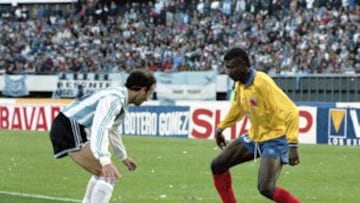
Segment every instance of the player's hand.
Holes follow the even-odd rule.
[[[113,164],[114,163],[108,163],[110,164],[105,164],[107,165],[102,166],[102,172],[104,177],[109,179],[113,181],[117,181],[116,180],[121,177],[121,175],[118,170]]]
[[[136,170],[137,166],[136,162],[131,158],[129,157],[125,159],[121,162],[126,166],[127,166],[128,170],[132,171]]]
[[[219,148],[223,150],[226,146],[226,143],[224,135],[223,136],[222,131],[221,129],[217,129],[215,134],[215,138],[216,142],[219,147]]]
[[[289,153],[289,165],[294,166],[299,164],[300,163],[299,156],[297,148],[297,146],[290,146]]]

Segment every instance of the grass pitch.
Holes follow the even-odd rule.
[[[134,172],[129,172],[121,163],[116,162],[123,176],[117,183],[112,198],[112,202],[130,203],[147,203],[162,202],[173,203],[192,202],[215,203],[220,202],[212,183],[212,179],[209,167],[210,160],[219,152],[214,141],[177,138],[147,137],[140,136],[125,136],[124,141],[130,156],[138,162],[138,169]],[[0,203],[41,203],[80,202],[90,175],[67,158],[57,160],[53,158],[52,150],[47,132],[8,131],[0,130]],[[279,179],[278,185],[286,188],[294,194],[305,203],[354,203],[360,201],[359,173],[360,167],[360,153],[359,148],[321,145],[300,145],[301,164],[296,167],[285,166]],[[239,202],[250,203],[272,202],[259,195],[256,188],[258,167],[259,161],[252,161],[231,169],[234,189]]]

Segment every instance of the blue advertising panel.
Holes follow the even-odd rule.
[[[317,129],[317,143],[320,144],[338,145],[343,146],[360,146],[360,122],[359,124],[360,116],[360,109],[344,108],[318,108],[318,113],[317,122],[318,124]]]
[[[129,111],[123,125],[121,127],[122,133],[126,135],[137,135],[152,136],[175,137],[181,137],[188,138],[189,120],[189,106],[130,106]]]

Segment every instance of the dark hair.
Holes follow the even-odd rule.
[[[148,70],[144,69],[136,69],[131,72],[128,77],[125,84],[126,87],[131,90],[138,90],[144,87],[146,87],[148,91],[152,85],[156,83],[156,80],[153,74],[153,73]]]
[[[249,58],[247,53],[241,48],[236,47],[231,49],[224,55],[224,61],[229,61],[235,59],[239,60],[240,63],[244,63],[247,67],[249,67],[251,66]]]

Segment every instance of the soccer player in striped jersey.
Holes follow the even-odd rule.
[[[54,120],[50,132],[50,136],[54,151],[55,158],[61,158],[67,156],[93,175],[89,180],[83,200],[83,203],[106,203],[110,201],[112,193],[116,180],[122,176],[111,160],[110,146],[115,156],[131,171],[135,170],[137,166],[136,162],[128,156],[119,131],[119,127],[124,120],[125,116],[128,111],[127,108],[129,104],[139,105],[146,101],[153,94],[156,84],[155,76],[149,71],[137,69],[129,74],[124,86],[103,89],[90,95],[85,95],[66,106],[63,109]]]
[[[235,203],[236,201],[231,182],[231,177],[229,169],[234,166],[260,157],[261,158],[258,176],[258,189],[261,194],[269,199],[279,203],[299,203],[300,201],[286,190],[275,185],[283,165],[288,163],[293,166],[299,164],[299,157],[297,149],[299,125],[299,115],[297,107],[267,74],[255,70],[251,68],[249,57],[243,49],[239,48],[233,48],[228,51],[224,57],[225,66],[227,75],[235,82],[235,96],[230,109],[225,118],[218,124],[218,128],[215,135],[216,142],[223,151],[211,162],[211,168],[213,176],[214,184],[221,198],[223,203]],[[227,145],[227,144],[221,131],[242,119],[246,115],[249,119],[252,125],[246,135],[238,137]]]

